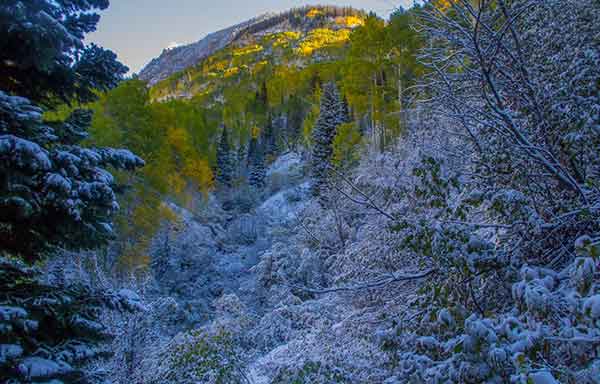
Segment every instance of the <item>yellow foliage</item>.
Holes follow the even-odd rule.
[[[226,70],[229,65],[229,61],[227,60],[222,60],[218,61],[210,62],[203,67],[203,72],[208,75],[208,74],[216,72],[222,72]]]
[[[258,138],[260,136],[261,130],[258,126],[253,126],[251,129],[251,134],[252,138]]]
[[[185,164],[183,170],[184,175],[192,180],[197,185],[200,190],[206,197],[213,185],[214,179],[213,172],[207,160],[201,159],[186,159]]]
[[[336,20],[336,24],[343,26],[349,27],[351,28],[359,26],[364,25],[364,19],[356,16],[348,16],[346,17],[337,17]]]
[[[296,51],[299,55],[307,56],[311,55],[316,50],[330,46],[344,43],[349,40],[351,31],[346,29],[336,31],[325,28],[320,28],[312,31],[307,36],[300,44]]]
[[[185,149],[189,142],[189,135],[185,129],[181,128],[173,128],[168,130],[167,135],[168,143],[178,152],[182,153]]]
[[[176,213],[167,206],[159,201],[155,196],[149,196],[148,191],[139,191],[141,198],[132,208],[127,217],[121,217],[127,221],[121,224],[121,234],[124,238],[121,240],[122,252],[119,258],[119,265],[120,269],[128,272],[132,272],[142,270],[149,268],[151,260],[148,251],[152,240],[162,221],[177,222],[179,218]]]
[[[176,194],[180,194],[185,190],[186,184],[185,180],[178,173],[174,172],[166,175],[167,182],[170,187],[171,190]]]
[[[252,69],[252,74],[255,75],[260,72],[268,65],[268,61],[261,61],[257,63],[256,63]]]
[[[159,209],[159,216],[166,220],[170,222],[175,222],[179,220],[180,218],[171,208],[163,203],[164,204],[160,204]]]
[[[152,231],[155,227],[156,217],[154,207],[148,204],[140,204],[135,207],[131,216],[131,222],[135,228],[139,231],[143,233],[147,233]]]
[[[234,57],[242,56],[254,53],[260,52],[264,49],[261,45],[255,44],[244,47],[236,49],[232,52]]]
[[[237,74],[240,72],[240,68],[238,67],[231,67],[233,68],[228,68],[224,73],[224,78],[228,78]]]
[[[309,18],[314,18],[321,15],[325,15],[324,14],[323,10],[317,8],[313,8],[308,12],[306,16]]]
[[[294,41],[299,39],[303,35],[299,32],[291,31],[284,31],[286,32],[276,33],[269,36],[273,41],[273,47],[285,47],[289,46],[290,41]]]
[[[444,12],[448,11],[456,0],[435,0],[434,3],[435,7],[436,7],[443,12]]]

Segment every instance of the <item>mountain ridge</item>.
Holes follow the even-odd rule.
[[[195,42],[170,49],[164,49],[161,55],[151,60],[138,74],[139,79],[147,82],[149,86],[153,86],[173,75],[195,65],[219,51],[239,41],[248,36],[258,36],[267,31],[286,24],[287,29],[306,31],[317,28],[326,20],[343,16],[365,15],[365,12],[350,7],[320,6],[306,6],[279,13],[265,13],[248,20],[206,35],[205,37]]]
[[[209,33],[203,38],[193,43],[178,46],[171,49],[164,49],[161,55],[151,60],[139,73],[139,78],[147,82],[151,86],[167,78],[174,73],[178,72],[192,66],[200,60],[225,47],[233,41],[238,31],[245,28],[261,19],[270,17],[272,14],[267,13],[257,17],[218,31]]]

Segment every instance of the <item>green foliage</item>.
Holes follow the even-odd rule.
[[[235,384],[244,382],[238,365],[234,342],[230,334],[223,331],[214,335],[210,335],[200,330],[195,330],[181,336],[180,340],[168,352],[166,359],[167,367],[159,382],[196,383]]]
[[[342,79],[343,89],[353,110],[360,115],[368,115],[373,133],[382,150],[390,142],[401,133],[401,122],[398,114],[399,110],[409,107],[407,101],[409,94],[405,92],[423,72],[423,67],[415,61],[419,50],[423,45],[422,39],[411,26],[415,16],[415,10],[396,12],[387,24],[373,15],[367,17],[364,24],[353,31],[350,37],[350,50],[345,60]]]
[[[133,270],[150,265],[147,251],[151,240],[163,221],[177,219],[174,214],[164,203],[165,199],[170,198],[189,208],[198,198],[197,193],[206,194],[213,187],[213,173],[210,165],[215,154],[211,142],[216,135],[217,124],[205,110],[185,102],[175,101],[167,103],[150,103],[150,94],[144,83],[137,80],[129,80],[110,92],[101,95],[100,100],[91,106],[95,112],[88,144],[98,146],[123,144],[143,155],[147,164],[135,179],[125,173],[117,173],[117,180],[130,186],[120,200],[122,210],[117,221],[119,232],[118,243],[121,255],[119,263],[124,270]]]
[[[337,167],[344,168],[349,168],[357,164],[360,158],[360,149],[363,139],[356,123],[344,123],[339,126],[333,142],[333,151],[332,164]]]
[[[178,103],[192,105],[220,118],[229,127],[231,144],[247,145],[254,131],[268,129],[267,117],[283,115],[288,118],[288,130],[273,133],[292,149],[299,144],[311,145],[313,128],[319,115],[320,87],[322,82],[335,81],[341,85],[354,118],[362,118],[367,115],[371,126],[380,127],[381,142],[383,146],[403,131],[398,109],[406,106],[407,94],[400,97],[400,89],[408,88],[423,71],[415,61],[416,53],[423,43],[411,26],[415,11],[398,11],[387,23],[373,15],[367,17],[362,12],[338,11],[324,7],[307,7],[297,12],[291,11],[290,20],[293,29],[248,39],[246,45],[236,44],[217,52],[194,67],[173,75],[168,79],[157,84],[150,91],[150,99],[156,103],[176,99]],[[340,132],[343,136],[338,139],[340,157],[342,152],[354,162],[358,152],[349,153],[358,141],[355,130],[348,127]],[[312,29],[306,31],[293,25],[311,22]],[[213,156],[217,140],[213,136],[208,138]],[[341,145],[343,139],[350,139],[350,143]]]
[[[322,364],[321,362],[306,361],[301,368],[290,369],[290,368],[281,369],[277,374],[271,384],[339,384],[348,383],[349,380],[340,369]]]

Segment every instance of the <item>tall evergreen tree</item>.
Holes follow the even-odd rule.
[[[126,150],[83,148],[77,144],[86,138],[92,115],[90,111],[75,110],[67,120],[48,122],[43,120],[44,111],[35,102],[51,107],[65,101],[90,101],[94,99],[96,90],[109,89],[121,80],[127,68],[118,62],[114,53],[95,46],[84,47],[82,41],[85,33],[94,30],[99,16],[88,11],[107,8],[108,1],[64,2],[48,1],[31,2],[9,1],[0,5],[0,33],[3,37],[0,43],[0,120],[0,242],[3,250],[19,255],[30,261],[38,260],[45,252],[58,247],[72,249],[90,249],[107,241],[114,235],[111,219],[118,207],[114,191],[114,179],[104,168],[109,166],[131,170],[144,164],[142,160]]]
[[[109,0],[65,1],[39,0],[33,1],[3,0],[0,6],[0,88],[7,93],[26,97],[36,103],[51,104],[57,101],[68,102],[75,100],[85,102],[94,100],[94,90],[106,90],[115,86],[127,69],[115,59],[115,54],[94,45],[85,47],[83,41],[85,34],[94,31],[100,16],[93,11],[107,9]]]
[[[236,176],[240,179],[246,178],[248,174],[248,163],[247,161],[248,147],[245,143],[240,143],[237,149],[236,158]]]
[[[264,154],[267,158],[267,159],[271,159],[277,155],[278,151],[278,146],[277,139],[273,123],[273,120],[270,114],[268,114],[264,129],[262,131],[262,143]]]
[[[253,113],[257,116],[263,116],[267,113],[268,107],[268,91],[267,87],[266,82],[262,82],[256,91],[254,99],[251,104],[250,102],[249,111]]]
[[[260,189],[264,187],[266,174],[264,154],[260,144],[259,145],[258,138],[252,137],[249,145],[248,158],[249,175],[248,180],[250,186]]]
[[[235,165],[234,156],[231,149],[227,127],[223,124],[222,134],[217,149],[217,171],[216,180],[219,187],[226,188],[231,188],[233,184],[234,169]]]
[[[108,7],[108,0],[66,1],[43,0],[29,1],[5,0],[0,6],[0,137],[0,382],[22,383],[41,382],[64,383],[85,383],[90,378],[82,367],[89,359],[99,356],[98,342],[109,336],[97,320],[104,305],[117,306],[121,299],[111,299],[106,292],[94,292],[90,289],[44,278],[36,271],[13,257],[17,256],[28,262],[41,260],[59,248],[77,250],[97,247],[113,237],[112,217],[119,207],[115,196],[116,182],[106,168],[133,170],[145,163],[127,150],[108,148],[87,148],[77,145],[86,138],[93,114],[89,110],[76,110],[65,120],[47,122],[43,117],[45,110],[64,103],[93,101],[98,90],[112,89],[121,79],[128,69],[117,61],[115,54],[94,45],[85,48],[83,41],[85,34],[94,30],[99,18],[93,11]]]
[[[339,93],[337,87],[334,82],[329,82],[324,86],[320,104],[320,114],[314,128],[312,137],[313,141],[312,158],[311,170],[313,179],[312,192],[313,196],[320,196],[327,179],[333,151],[333,143],[336,133],[337,127],[344,122],[343,109]]]
[[[302,134],[303,124],[306,112],[304,104],[300,98],[296,96],[291,96],[289,103],[289,108],[287,116],[287,139],[290,145],[290,149],[295,150]]]

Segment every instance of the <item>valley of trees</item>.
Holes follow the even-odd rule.
[[[128,72],[113,52],[83,41],[95,29],[108,1],[6,1],[0,5],[0,302],[0,382],[12,383],[209,383],[213,384],[456,383],[600,383],[600,22],[600,5],[597,0],[432,0],[393,12],[388,19],[350,8],[311,5],[278,14],[243,29],[230,44],[194,65],[151,86]]]

